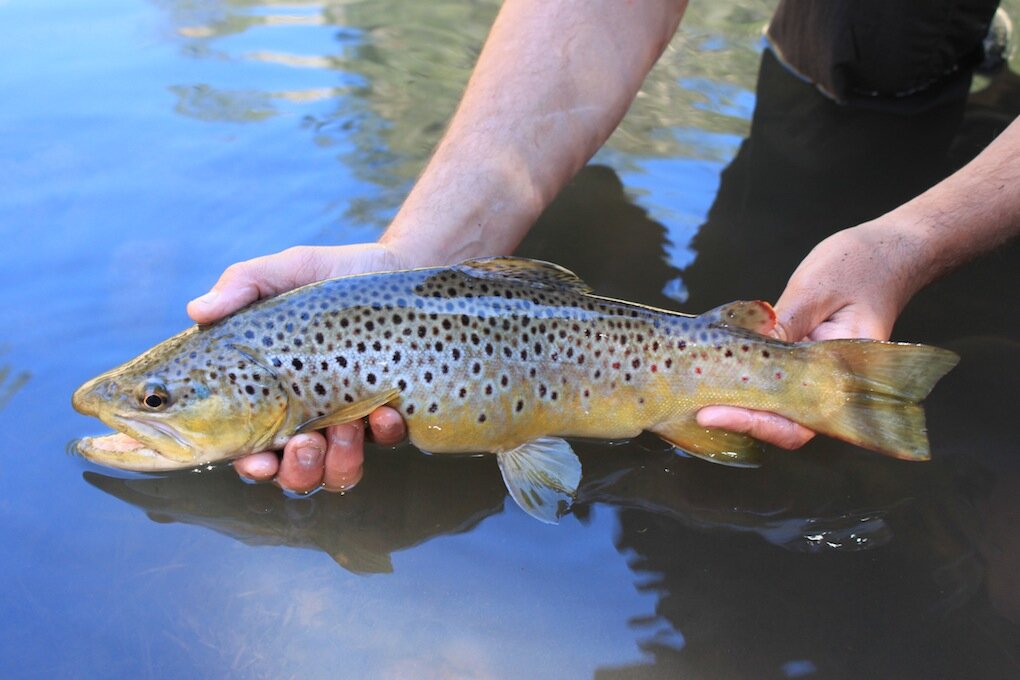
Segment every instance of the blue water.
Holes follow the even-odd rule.
[[[77,385],[187,326],[184,305],[231,263],[298,244],[352,243],[375,239],[393,213],[449,117],[497,5],[493,3],[342,2],[0,1],[0,235],[0,523],[5,541],[0,556],[0,677],[982,677],[1015,677],[1020,671],[1020,551],[1016,536],[1020,482],[1015,420],[1020,345],[1014,318],[1016,248],[950,279],[906,311],[897,338],[947,345],[965,356],[961,367],[934,393],[929,410],[934,462],[916,467],[822,440],[798,454],[773,453],[762,471],[731,470],[676,456],[653,438],[627,444],[577,443],[586,474],[575,510],[556,528],[534,522],[508,501],[492,459],[432,459],[409,448],[370,450],[364,481],[348,495],[287,499],[273,486],[245,486],[229,469],[157,479],[122,479],[65,453],[69,440],[104,427],[71,411],[70,394]],[[773,298],[810,244],[909,195],[913,173],[896,168],[900,186],[861,168],[848,143],[816,159],[794,142],[771,144],[773,129],[751,117],[778,96],[812,97],[775,73],[758,81],[760,31],[774,2],[698,3],[620,131],[548,212],[520,252],[569,265],[605,294],[697,312],[738,296]],[[1017,88],[1009,73],[989,85],[1007,96],[975,98],[983,115],[945,146],[946,166],[961,160],[1012,114]],[[817,229],[799,238],[786,225]]]

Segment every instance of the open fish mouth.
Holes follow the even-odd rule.
[[[120,469],[144,472],[153,472],[186,469],[195,466],[196,462],[190,458],[183,459],[164,454],[146,441],[166,441],[169,450],[178,447],[186,451],[190,448],[175,430],[165,424],[146,419],[129,420],[114,416],[115,425],[119,431],[111,434],[93,437],[84,437],[76,443],[75,448],[80,455],[95,463]]]
[[[129,435],[120,432],[107,435],[92,437],[84,437],[75,443],[74,449],[86,459],[96,463],[122,469],[143,471],[148,470],[166,469],[158,465],[162,461],[168,461],[162,454]]]

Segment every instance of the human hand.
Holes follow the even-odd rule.
[[[209,292],[188,304],[188,313],[196,323],[211,323],[259,299],[276,295],[309,283],[337,276],[405,268],[407,266],[393,249],[380,243],[331,247],[297,247],[232,265],[227,268]],[[329,427],[324,433],[312,432],[293,437],[285,444],[282,459],[273,452],[255,453],[238,459],[233,463],[240,476],[258,481],[276,480],[281,487],[296,492],[308,492],[321,486],[327,490],[340,491],[351,488],[360,480],[364,456],[365,427],[361,420]],[[398,412],[390,407],[381,407],[369,415],[368,424],[374,441],[383,445],[396,444],[406,436],[406,428]]]
[[[784,341],[792,342],[847,338],[888,339],[896,318],[915,290],[911,267],[922,244],[900,233],[891,225],[876,220],[834,234],[817,245],[796,269],[776,305],[777,323],[771,334]],[[698,412],[697,421],[700,425],[743,433],[786,449],[797,449],[815,436],[812,430],[773,413],[720,405],[705,407]]]

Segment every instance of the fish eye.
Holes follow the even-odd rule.
[[[150,383],[145,386],[142,392],[140,400],[142,405],[149,410],[154,411],[159,411],[166,407],[170,401],[169,394],[163,385]]]

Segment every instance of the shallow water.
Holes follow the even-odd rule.
[[[73,387],[188,325],[183,306],[232,262],[300,243],[352,243],[378,236],[440,134],[496,10],[496,3],[122,0],[0,3],[0,178],[0,281],[0,456],[0,524],[4,533],[0,677],[677,677],[1017,677],[1020,667],[1020,458],[1015,417],[1020,378],[1016,244],[925,291],[906,311],[894,336],[953,348],[964,360],[928,400],[932,463],[900,463],[831,441],[816,441],[798,453],[771,452],[762,470],[732,470],[677,456],[652,437],[625,444],[577,442],[585,472],[577,505],[557,528],[534,522],[508,500],[492,458],[429,458],[409,448],[370,450],[363,482],[346,496],[283,497],[274,487],[243,485],[229,469],[159,478],[121,479],[64,453],[69,440],[103,427],[71,411]],[[519,252],[568,265],[604,294],[695,312],[735,298],[775,298],[796,262],[824,235],[882,212],[964,161],[1020,111],[1020,79],[1011,71],[977,83],[967,110],[951,105],[909,118],[837,109],[764,58],[758,37],[774,2],[697,3],[621,129],[549,210]]]

